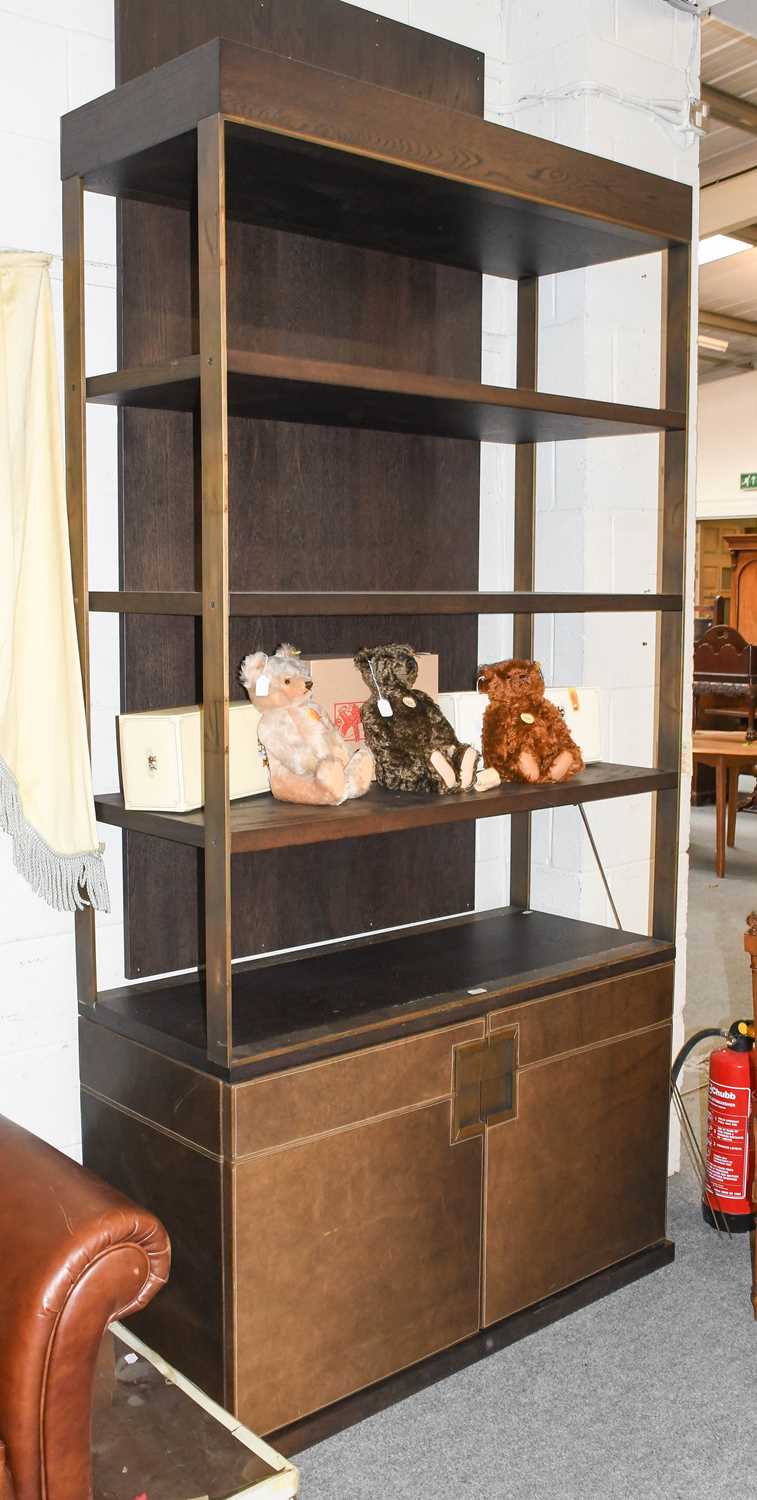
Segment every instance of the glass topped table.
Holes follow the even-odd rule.
[[[292,1500],[298,1494],[299,1478],[297,1469],[203,1394],[123,1326],[115,1323],[105,1335],[97,1367],[93,1407],[92,1444],[95,1500],[269,1500]]]

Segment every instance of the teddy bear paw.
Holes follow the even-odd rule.
[[[441,750],[436,750],[429,756],[429,763],[441,781],[443,790],[450,791],[456,787],[457,781],[455,770]]]
[[[374,778],[375,770],[374,758],[368,747],[363,745],[356,752],[349,762],[346,774],[349,797],[358,797],[364,795],[369,788]]]
[[[315,772],[315,779],[323,790],[337,803],[342,802],[347,794],[344,768],[337,759],[324,759],[318,765]]]
[[[567,778],[573,770],[574,766],[574,757],[570,750],[563,750],[558,756],[550,768],[549,773],[549,778],[554,782],[558,782]]]
[[[520,777],[525,781],[529,783],[533,783],[538,782],[540,773],[539,763],[533,753],[527,750],[523,750],[519,756],[517,764],[517,770]]]
[[[475,791],[480,792],[492,789],[501,784],[501,778],[495,767],[485,767],[478,772],[475,779]]]
[[[468,746],[465,750],[460,763],[460,785],[463,790],[469,790],[473,784],[479,760],[479,755],[473,746]]]

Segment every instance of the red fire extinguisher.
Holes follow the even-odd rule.
[[[753,1122],[755,1099],[755,1068],[754,1039],[749,1034],[753,1029],[747,1022],[736,1022],[728,1034],[728,1045],[714,1050],[710,1055],[706,1154],[706,1179],[701,1210],[705,1221],[717,1228],[737,1232],[750,1231],[756,1224],[751,1194],[754,1177],[754,1151]]]

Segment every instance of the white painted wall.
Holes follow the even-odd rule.
[[[0,0],[0,248],[45,251],[54,257],[51,270],[61,366],[62,340],[61,198],[59,176],[59,116],[114,85],[112,0]],[[70,1153],[78,1153],[80,1136],[76,1035],[76,1006],[72,918],[50,910],[13,871],[9,840],[0,834],[0,1110]],[[115,212],[110,200],[91,199],[87,206],[90,354],[105,368],[113,367],[115,356]],[[102,423],[99,411],[91,424],[91,490],[95,499],[115,496],[115,430],[110,412]],[[116,871],[116,902],[120,880]]]
[[[506,0],[501,9],[503,53],[487,58],[487,118],[695,185],[698,181],[698,142],[636,107],[641,100],[683,100],[696,89],[699,51],[698,22],[652,0]],[[537,588],[654,590],[656,586],[659,440],[652,436],[542,446],[537,467]],[[541,287],[539,385],[547,390],[649,405],[660,404],[660,257],[646,257],[553,278]],[[656,622],[653,616],[588,616],[537,620],[536,651],[549,681],[599,687],[602,692],[605,758],[639,765],[653,763]],[[575,808],[534,817],[533,905],[611,925],[611,911]],[[591,805],[589,816],[624,927],[648,932],[652,800],[642,797]],[[501,539],[511,537],[512,454],[482,448],[482,587],[512,587],[512,555],[502,550]],[[514,289],[487,281],[484,308],[484,379],[508,383],[514,379]],[[683,1032],[688,825],[688,792],[683,786],[679,836],[679,955],[676,1001],[676,1045]],[[479,826],[480,883],[489,905],[501,867],[506,887],[507,829],[504,821],[497,849],[493,830]],[[511,637],[508,622],[483,620],[480,639],[482,658],[506,653]],[[687,556],[688,593],[693,586],[693,524]],[[674,1124],[670,1164],[677,1166],[680,1145]],[[691,434],[690,479],[693,494],[694,438]],[[688,702],[684,707],[684,726],[691,722]]]
[[[683,100],[688,89],[687,68],[696,67],[696,23],[655,0],[389,0],[349,1],[485,51],[487,118],[694,183],[697,175],[696,147],[616,94]],[[0,246],[60,251],[60,206],[56,138],[59,113],[113,85],[111,0],[0,0]],[[6,840],[0,840],[0,1108],[68,1150],[78,1138],[72,924],[45,909],[12,872]],[[538,455],[538,587],[616,589],[655,587],[658,445],[654,437],[543,447]],[[654,257],[548,280],[542,285],[539,382],[543,389],[658,405],[660,280]],[[655,621],[642,617],[539,621],[537,652],[551,681],[595,683],[605,689],[605,741],[607,757],[639,763],[651,760]],[[603,922],[609,921],[606,901],[581,843],[575,809],[536,819],[534,903]],[[625,925],[646,930],[649,865],[649,799],[596,806],[591,815]],[[98,198],[88,205],[88,336],[90,373],[113,367],[115,358],[114,236],[112,205]],[[92,584],[116,588],[115,427],[112,413],[96,408],[89,414]],[[486,446],[482,451],[481,587],[496,589],[512,586],[512,451]],[[98,616],[93,647],[93,706],[96,786],[116,785],[112,720],[119,704],[115,621]],[[514,371],[514,288],[487,278],[484,290],[484,380],[511,384]],[[478,829],[477,905],[489,908],[507,899],[507,820],[486,820]],[[114,833],[107,844],[113,915],[98,922],[100,983],[112,985],[123,980],[119,839]],[[498,658],[509,650],[509,622],[486,619],[481,625],[480,658]],[[549,90],[557,96],[541,103],[523,102],[523,95]],[[687,843],[686,799],[683,795],[682,848]],[[59,295],[60,261],[52,268]]]
[[[741,472],[757,471],[757,371],[702,385],[699,394],[696,512],[698,519],[757,518],[757,492],[741,491],[739,485]]]

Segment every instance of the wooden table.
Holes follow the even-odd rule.
[[[693,738],[693,762],[711,766],[716,772],[716,840],[715,867],[717,876],[722,879],[725,875],[726,846],[734,847],[739,775],[743,773],[757,774],[757,747],[754,742],[750,743],[739,732],[715,731],[695,731]]]

